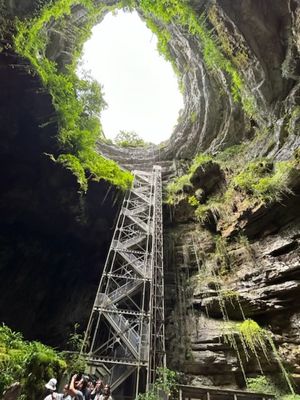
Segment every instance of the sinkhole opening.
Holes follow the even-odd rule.
[[[107,108],[101,112],[101,122],[105,137],[114,141],[119,137],[120,132],[133,133],[140,137],[144,142],[158,144],[170,137],[178,118],[179,113],[183,106],[183,97],[179,90],[178,81],[171,63],[166,61],[157,51],[157,38],[141,19],[136,11],[131,12],[119,11],[115,13],[110,13],[105,16],[102,22],[94,27],[91,38],[85,43],[80,64],[79,75],[84,71],[88,71],[92,78],[96,80],[102,85]]]

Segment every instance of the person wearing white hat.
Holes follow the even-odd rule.
[[[45,385],[45,389],[46,388],[48,393],[44,400],[56,400],[57,398],[57,393],[55,392],[56,390],[57,381],[55,378],[51,378]]]
[[[64,393],[57,393],[56,390],[57,381],[55,378],[51,378],[47,384],[45,384],[47,391],[51,393],[46,394],[48,395],[43,399],[46,400],[72,400],[71,396],[68,393],[68,385],[64,385],[63,392]]]
[[[49,390],[54,391],[56,390],[57,380],[55,378],[51,378],[48,383],[45,384],[45,387]]]

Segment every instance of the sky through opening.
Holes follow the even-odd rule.
[[[108,104],[108,108],[101,113],[101,120],[105,136],[113,140],[120,130],[134,131],[147,142],[159,143],[169,138],[177,121],[179,112],[183,107],[183,99],[178,87],[177,79],[170,63],[165,61],[156,50],[157,39],[141,20],[136,12],[131,13],[120,11],[116,15],[108,14],[100,24],[94,27],[91,39],[85,43],[82,60],[82,68],[91,72],[91,76],[104,86],[104,99]]]

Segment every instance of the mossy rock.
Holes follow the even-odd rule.
[[[210,160],[198,166],[193,172],[190,177],[191,182],[196,189],[202,189],[205,195],[205,197],[217,191],[225,184],[225,180],[224,173],[221,168],[219,164]]]

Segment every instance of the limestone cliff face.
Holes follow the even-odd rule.
[[[199,152],[204,151],[217,152],[232,145],[255,138],[255,143],[249,150],[249,157],[266,155],[280,159],[287,159],[299,145],[297,100],[299,89],[298,61],[299,41],[299,4],[295,1],[279,0],[270,7],[270,2],[266,0],[254,3],[249,0],[244,0],[233,4],[229,1],[209,0],[191,3],[197,14],[205,16],[207,28],[213,32],[223,53],[237,70],[244,82],[244,104],[252,100],[254,109],[249,110],[233,99],[231,78],[220,68],[212,70],[204,63],[203,44],[183,27],[171,24],[161,26],[170,32],[169,50],[181,76],[184,92],[185,104],[173,133],[166,145],[143,152],[145,160],[155,161],[179,159],[189,159]],[[59,21],[53,21],[48,28],[49,43],[47,50],[47,56],[58,63],[63,71],[65,65],[70,62],[76,27],[84,26],[87,18],[85,9],[78,5],[73,8],[67,24],[61,25]],[[131,165],[133,157],[139,159],[139,154],[134,156],[134,148],[129,152],[99,143],[99,151],[115,159],[127,167]],[[8,2],[9,14],[20,13],[20,4]],[[34,3],[29,2],[23,6],[26,13],[33,7]],[[103,2],[109,6],[117,2],[112,0]]]
[[[0,146],[2,168],[0,213],[1,221],[0,239],[2,244],[0,275],[2,301],[1,316],[3,320],[29,337],[39,338],[59,345],[75,320],[85,324],[111,237],[114,221],[122,195],[104,182],[92,183],[87,195],[79,195],[75,177],[54,162],[48,155],[57,153],[57,119],[50,95],[42,88],[38,77],[28,73],[28,64],[13,53],[6,38],[4,49],[0,54],[0,113],[2,132]],[[235,204],[226,223],[219,218],[203,226],[196,220],[192,206],[185,199],[170,210],[165,208],[165,234],[167,337],[169,365],[184,372],[187,380],[208,384],[227,385],[243,385],[243,378],[236,352],[225,340],[220,291],[227,294],[223,300],[229,321],[241,321],[243,317],[254,319],[273,333],[273,338],[297,382],[300,376],[299,330],[300,312],[298,303],[300,271],[299,248],[299,204],[300,184],[298,175],[291,184],[291,191],[280,201],[267,206],[256,203],[244,208],[242,203]],[[204,62],[203,44],[183,27],[172,24],[164,27],[170,32],[169,48],[184,85],[185,106],[172,135],[165,145],[141,149],[124,149],[98,142],[98,151],[130,169],[147,168],[153,163],[161,163],[165,181],[184,173],[195,155],[206,151],[216,154],[225,148],[242,143],[247,145],[244,162],[264,155],[279,160],[289,160],[299,145],[300,99],[299,95],[300,3],[293,0],[234,1],[230,0],[201,1],[191,0],[191,5],[198,15],[204,13],[208,29],[213,31],[222,52],[238,70],[244,82],[244,105],[233,98],[230,77],[221,68],[211,71]],[[46,28],[49,39],[46,56],[58,63],[62,72],[69,61],[73,44],[72,27],[84,26],[86,19],[86,10],[77,4],[63,26],[54,20]],[[42,3],[30,0],[20,2],[5,0],[1,16],[31,16]],[[218,185],[218,170],[211,175],[201,175],[200,179],[208,191],[223,190]],[[271,357],[262,361],[263,370],[272,374],[279,370],[276,361]],[[260,371],[254,357],[244,362],[247,375],[254,375]],[[249,99],[253,100],[254,109],[249,110]]]
[[[168,317],[167,329],[169,364],[175,368],[179,361],[181,370],[195,383],[222,385],[239,385],[244,384],[241,369],[236,351],[226,341],[226,326],[230,323],[242,322],[246,318],[253,319],[273,333],[273,339],[279,347],[279,351],[298,385],[299,379],[299,333],[297,327],[299,323],[299,309],[298,305],[300,264],[299,251],[299,211],[298,217],[289,223],[276,226],[276,216],[269,220],[263,230],[258,229],[251,240],[238,236],[226,242],[226,247],[223,254],[216,247],[216,239],[214,235],[190,220],[181,219],[178,226],[175,219],[166,231],[165,245],[166,249],[166,266],[169,276],[166,289]],[[240,343],[240,350],[247,376],[253,376],[260,373],[259,366],[253,355],[247,362],[244,358],[243,349]],[[279,372],[277,363],[269,348],[269,361],[262,356],[260,362],[265,374]],[[228,270],[222,271],[224,258],[226,256]],[[245,225],[255,223],[250,216]],[[180,335],[174,334],[179,329]]]
[[[190,159],[199,152],[208,151],[215,153],[229,146],[256,138],[255,144],[249,146],[249,158],[266,155],[280,159],[287,159],[299,145],[297,99],[299,90],[297,70],[298,60],[299,7],[297,3],[280,0],[271,6],[267,0],[257,3],[245,0],[234,4],[224,1],[212,1],[192,2],[192,6],[199,15],[205,15],[208,28],[212,30],[219,41],[221,50],[237,69],[245,83],[244,96],[245,104],[251,97],[254,101],[255,110],[249,114],[241,104],[234,100],[231,89],[232,83],[228,75],[221,68],[211,71],[204,62],[202,43],[188,32],[185,28],[172,24],[162,27],[168,30],[170,34],[169,48],[181,77],[184,94],[185,105],[179,116],[177,125],[171,137],[164,146],[149,149],[144,156],[146,160],[161,161],[179,159]],[[131,149],[130,154],[125,150],[99,144],[99,151],[117,160],[125,166],[131,166],[133,157],[139,159],[139,153],[135,156],[135,150]]]

